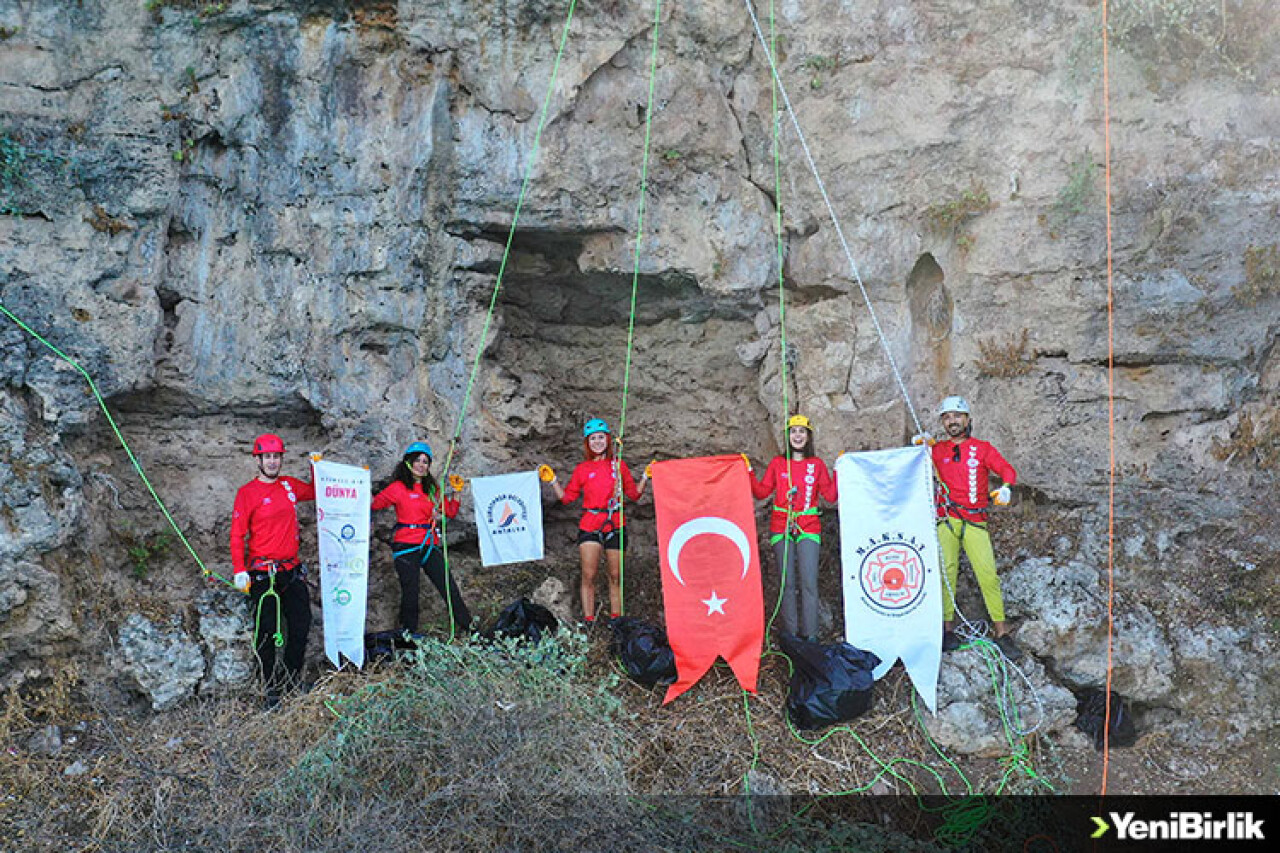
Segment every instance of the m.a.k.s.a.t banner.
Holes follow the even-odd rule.
[[[664,702],[670,702],[688,689],[722,656],[727,662],[744,689],[755,692],[764,632],[763,600],[753,501],[746,468],[740,455],[655,462],[652,468],[661,573],[668,637],[675,658],[678,678],[668,689]]]
[[[835,462],[838,489],[846,640],[853,646],[875,653],[883,663],[873,671],[878,680],[900,658],[925,704],[936,711],[936,690],[941,656],[942,600],[930,454],[928,447],[908,447],[878,451],[843,454]]]
[[[371,489],[370,472],[365,468],[324,461],[313,461],[316,503],[325,654],[335,666],[341,666],[340,653],[360,668],[364,660],[364,634],[368,578]]]
[[[540,483],[536,471],[528,471],[496,476],[472,478],[471,483],[482,564],[488,566],[543,559],[544,545]]]

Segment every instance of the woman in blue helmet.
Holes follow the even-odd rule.
[[[447,575],[436,509],[442,503],[446,517],[455,518],[461,505],[457,499],[444,497],[441,486],[431,474],[432,452],[428,444],[419,441],[409,445],[386,486],[372,500],[372,510],[395,507],[397,521],[392,542],[395,567],[401,587],[400,622],[402,628],[412,633],[418,632],[420,571],[424,571],[448,606],[455,628],[465,632],[471,627],[471,616],[453,579]]]
[[[595,582],[601,555],[607,559],[611,620],[622,613],[621,570],[621,554],[625,541],[622,505],[623,497],[637,502],[643,494],[648,478],[647,470],[638,487],[626,463],[616,458],[614,441],[608,425],[603,419],[588,420],[583,429],[584,460],[576,466],[567,486],[562,488],[552,472],[545,468],[544,479],[550,474],[549,482],[562,503],[569,504],[582,497],[584,513],[580,520],[578,540],[581,566],[580,595],[585,620],[591,624],[595,618]]]

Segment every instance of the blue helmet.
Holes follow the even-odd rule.
[[[430,459],[434,458],[430,445],[425,442],[419,441],[415,441],[408,446],[404,454],[406,457],[420,454],[426,454]]]
[[[590,420],[584,425],[583,432],[583,437],[585,438],[597,433],[601,433],[612,434],[608,425],[603,419],[595,418]]]

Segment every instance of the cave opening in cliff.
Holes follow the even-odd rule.
[[[674,271],[637,277],[635,329],[629,328],[633,275],[621,270],[582,269],[584,234],[522,234],[513,243],[496,309],[501,330],[487,356],[509,373],[518,395],[530,395],[532,407],[546,406],[550,414],[547,432],[559,444],[588,417],[604,417],[612,422],[619,416],[624,385],[628,392],[627,434],[646,433],[645,443],[659,447],[686,428],[704,433],[709,451],[734,450],[768,418],[757,406],[757,376],[738,356],[737,346],[757,335],[753,322],[755,308],[704,292],[690,274]]]

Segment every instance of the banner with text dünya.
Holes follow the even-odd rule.
[[[492,566],[543,559],[544,554],[542,510],[540,485],[536,470],[496,476],[472,478],[471,484],[483,566]]]
[[[846,639],[851,645],[875,653],[883,662],[873,673],[878,680],[900,659],[929,710],[936,710],[936,690],[941,657],[942,602],[931,461],[928,447],[910,447],[878,451],[843,454],[834,464],[838,486]]]
[[[364,634],[368,577],[371,490],[370,473],[366,468],[316,460],[313,464],[316,501],[325,654],[335,666],[341,666],[341,654],[361,668],[364,658]]]

